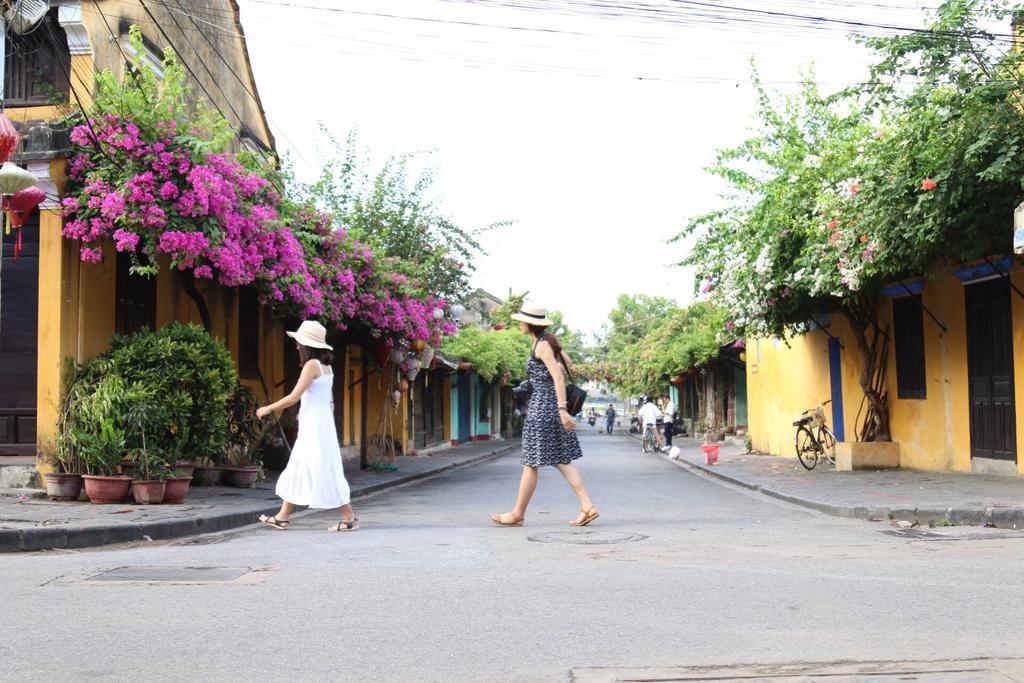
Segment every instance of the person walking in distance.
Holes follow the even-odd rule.
[[[611,435],[613,432],[614,425],[616,417],[616,412],[613,404],[609,404],[608,408],[605,415],[606,425],[606,434]]]
[[[285,333],[295,340],[302,364],[301,374],[292,392],[282,399],[257,410],[257,417],[262,418],[300,402],[298,434],[287,466],[278,479],[275,492],[283,501],[279,512],[272,516],[260,515],[260,521],[277,529],[287,529],[290,517],[297,505],[320,509],[340,508],[342,519],[329,530],[343,532],[358,530],[357,520],[350,502],[350,487],[345,477],[332,409],[332,347],[326,344],[326,330],[319,322],[306,320],[297,331]]]
[[[554,335],[548,333],[547,328],[553,324],[544,308],[525,305],[512,318],[520,323],[520,331],[533,337],[533,349],[526,366],[531,389],[522,437],[522,472],[516,503],[510,512],[491,515],[491,521],[502,526],[522,526],[528,506],[536,488],[540,467],[552,466],[559,470],[579,498],[581,511],[577,518],[568,523],[573,526],[586,526],[599,517],[599,512],[591,500],[578,470],[572,462],[583,455],[575,430],[576,425],[566,408],[565,372],[573,367]]]
[[[667,395],[663,397],[663,418],[665,443],[664,450],[668,451],[672,448],[673,428],[675,407],[669,395]]]

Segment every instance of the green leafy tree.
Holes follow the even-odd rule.
[[[476,372],[489,382],[502,377],[509,381],[519,381],[525,378],[525,367],[531,351],[530,339],[517,329],[484,330],[472,325],[461,329],[455,336],[447,337],[441,350],[447,355],[470,363]]]
[[[980,24],[1009,17],[1006,4],[951,0],[940,7],[926,32],[865,41],[880,54],[869,85],[824,98],[809,79],[797,96],[773,99],[757,82],[760,104],[755,134],[739,147],[721,152],[711,171],[731,183],[722,208],[692,220],[682,234],[698,233],[697,245],[687,261],[703,278],[702,289],[731,314],[725,326],[744,336],[781,336],[803,332],[822,312],[838,312],[850,322],[860,356],[860,381],[866,407],[858,435],[864,440],[890,439],[887,399],[879,361],[889,334],[877,320],[878,294],[884,283],[903,276],[920,274],[948,259],[971,259],[1009,247],[1010,231],[1004,227],[1023,198],[1024,157],[1019,153],[1024,127],[1021,116],[1019,54],[996,52]]]
[[[474,270],[475,259],[484,253],[476,236],[480,233],[463,229],[438,209],[428,196],[435,180],[429,167],[413,178],[409,168],[416,155],[390,157],[376,172],[369,171],[370,162],[359,153],[355,132],[351,133],[343,144],[322,127],[331,155],[325,161],[319,177],[314,183],[299,187],[301,194],[332,215],[347,232],[384,255],[415,265],[424,288],[449,302],[463,301],[469,293],[469,278]]]

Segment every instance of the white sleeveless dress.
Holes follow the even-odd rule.
[[[350,488],[343,471],[343,465],[332,410],[332,396],[333,374],[328,366],[320,365],[321,373],[311,384],[301,398],[298,419],[298,434],[287,466],[278,479],[275,491],[277,496],[290,503],[320,509],[337,508],[350,502]]]

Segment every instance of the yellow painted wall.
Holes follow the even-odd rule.
[[[1024,475],[1024,458],[1021,453],[1024,448],[1024,298],[1014,293],[1010,295],[1012,302],[1014,365],[1017,446],[1018,452],[1018,473]],[[1012,281],[1019,291],[1024,291],[1024,270],[1012,274]],[[967,390],[965,386],[963,395],[966,402]]]
[[[926,366],[926,398],[901,400],[898,396],[894,342],[890,342],[886,373],[892,438],[900,444],[901,466],[913,469],[971,471],[965,296],[965,285],[953,276],[951,268],[942,268],[927,281],[921,301],[948,329],[945,333],[927,314],[923,313]],[[755,448],[763,452],[793,457],[793,422],[801,411],[831,396],[826,335],[820,331],[789,340],[789,345],[768,339],[748,341],[747,358],[750,434]],[[846,440],[856,440],[855,418],[863,397],[858,384],[859,355],[845,319],[834,315],[828,331],[840,338],[845,348],[842,352],[842,371]],[[1024,474],[1024,395],[1024,298],[1013,294],[1012,305],[1015,363],[1015,392],[1019,473]],[[879,306],[879,321],[892,332],[893,313],[892,300],[884,297]],[[1024,291],[1024,270],[1013,274],[1013,283]]]
[[[900,443],[901,466],[915,469],[971,471],[966,352],[965,290],[962,283],[953,276],[949,270],[944,270],[928,282],[922,295],[922,303],[948,328],[946,333],[924,312],[923,317],[926,366],[926,399],[898,399],[895,359],[895,345],[891,344],[888,361],[887,384],[889,392],[891,429],[893,440]],[[884,299],[880,306],[879,318],[892,329],[892,300]]]

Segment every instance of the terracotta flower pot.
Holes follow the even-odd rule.
[[[225,479],[228,486],[240,488],[251,488],[254,484],[261,471],[261,467],[241,467],[239,468],[225,468]]]
[[[165,481],[161,480],[136,480],[131,482],[131,490],[136,503],[139,504],[157,504],[161,503],[164,497],[165,487]]]
[[[47,495],[51,500],[66,501],[73,501],[78,499],[83,485],[82,475],[77,473],[72,474],[62,473],[46,473],[44,476],[46,484]]]
[[[178,504],[182,503],[187,495],[192,480],[192,476],[184,476],[180,477],[167,477],[166,484],[162,501],[165,504]]]
[[[175,462],[174,469],[182,472],[182,476],[193,476],[195,468],[195,464],[194,461],[186,459],[180,459]]]
[[[193,480],[197,486],[215,486],[221,483],[224,473],[223,468],[217,467],[208,467],[196,466],[192,475]]]
[[[82,475],[85,490],[91,502],[98,504],[114,504],[122,502],[131,490],[132,479],[122,476],[106,476]]]

